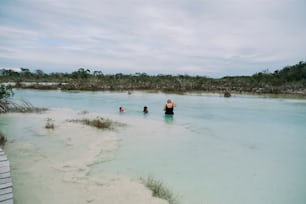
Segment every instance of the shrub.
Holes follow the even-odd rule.
[[[147,179],[141,179],[147,188],[151,190],[154,197],[157,197],[165,200],[169,202],[169,204],[177,204],[179,203],[177,199],[169,189],[159,180],[154,179],[154,178],[149,176]]]
[[[73,120],[68,120],[71,122],[78,122],[82,123],[86,125],[92,126],[100,129],[111,129],[112,127],[113,122],[111,120],[102,118],[103,117],[97,117],[97,118],[92,120],[88,119],[80,119],[82,120],[77,119]]]
[[[12,96],[13,96],[13,94],[12,87],[10,86],[6,86],[2,84],[0,86],[0,113],[3,113],[8,111],[9,107],[8,107],[10,103],[9,102],[7,99]]]
[[[6,143],[7,139],[6,138],[2,132],[0,132],[0,145],[2,146]]]
[[[53,120],[51,118],[47,118],[47,121],[45,127],[47,129],[54,129],[54,127]]]

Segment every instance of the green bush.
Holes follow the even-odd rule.
[[[55,127],[52,119],[51,118],[47,118],[47,121],[45,127],[47,129],[54,129],[54,127]]]
[[[7,139],[6,138],[2,132],[0,132],[0,145],[2,146],[6,143]]]
[[[177,204],[179,203],[177,199],[173,194],[160,180],[156,180],[156,179],[150,176],[145,179],[141,179],[146,187],[152,191],[152,195],[155,197],[157,197],[165,200],[169,202],[169,204]]]
[[[97,118],[92,120],[88,119],[83,119],[79,120],[81,119],[68,120],[71,122],[79,122],[84,124],[87,125],[101,129],[111,129],[112,127],[113,122],[111,120],[102,118],[103,117],[97,117]]]

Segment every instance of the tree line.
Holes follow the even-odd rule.
[[[168,92],[187,92],[194,91],[217,92],[253,93],[264,94],[297,94],[306,96],[306,62],[301,61],[297,64],[285,67],[272,73],[267,70],[248,76],[227,76],[220,78],[212,78],[205,76],[175,75],[166,75],[162,74],[154,75],[149,75],[145,73],[125,74],[121,73],[111,74],[105,74],[101,71],[94,71],[84,68],[80,68],[70,73],[45,73],[41,70],[30,71],[30,69],[22,68],[20,72],[8,69],[4,69],[0,70],[0,83],[12,83],[13,88],[53,89],[72,90],[90,90],[94,91],[99,90],[152,90]]]

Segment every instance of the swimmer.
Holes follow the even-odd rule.
[[[119,107],[119,112],[121,112],[121,113],[126,111],[122,108],[124,107]]]
[[[163,109],[164,110],[166,115],[173,115],[174,113],[173,111],[176,106],[177,105],[170,100],[172,99],[168,99],[166,104],[165,105]]]
[[[148,113],[149,111],[148,112],[148,107],[146,106],[144,106],[143,111],[143,113]]]

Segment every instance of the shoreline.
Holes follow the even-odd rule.
[[[177,91],[168,91],[152,89],[99,89],[95,90],[89,89],[62,89],[61,87],[51,88],[46,88],[39,87],[41,88],[33,87],[13,87],[13,89],[29,90],[52,91],[57,90],[65,92],[80,92],[84,91],[97,92],[128,92],[126,93],[131,94],[134,92],[160,93],[171,94],[176,94],[180,95],[189,94],[217,94],[223,96],[224,96],[225,92],[228,92],[232,95],[229,97],[236,96],[252,96],[270,98],[278,98],[299,99],[306,99],[306,91],[302,92],[280,93],[264,93],[233,91],[227,91],[223,90],[219,91],[211,91],[199,90]]]
[[[76,71],[69,73],[54,73],[46,74],[42,71],[38,73],[25,69],[21,73],[2,69],[2,74],[0,74],[0,80],[4,85],[7,84],[14,88],[26,88],[46,90],[56,89],[67,90],[105,91],[118,91],[149,90],[174,93],[183,93],[197,91],[202,91],[212,93],[218,93],[225,94],[225,97],[229,97],[231,93],[269,95],[285,97],[299,97],[306,98],[306,62],[300,61],[297,64],[284,67],[280,70],[276,70],[272,73],[267,70],[250,75],[226,76],[219,78],[213,78],[206,76],[182,74],[173,75],[169,74],[164,74],[150,75],[144,72],[132,74],[119,73],[113,74],[105,74],[95,71],[93,73],[88,69],[80,68]]]
[[[61,204],[70,203],[89,203],[93,204],[106,203],[123,203],[132,204],[137,203],[160,204],[166,204],[167,201],[152,196],[152,191],[147,188],[140,180],[134,180],[124,175],[110,174],[103,171],[97,174],[92,175],[92,168],[114,159],[116,153],[120,147],[120,140],[112,130],[104,130],[78,123],[69,122],[69,119],[74,118],[82,119],[84,117],[93,119],[97,117],[97,114],[92,112],[85,113],[64,108],[53,108],[43,113],[8,113],[4,116],[13,122],[9,125],[23,132],[30,129],[30,135],[20,136],[19,134],[9,133],[11,134],[5,147],[11,162],[15,196],[16,202],[21,202],[26,204],[35,203],[57,203]],[[47,129],[43,126],[49,117],[54,121],[55,129]],[[29,121],[30,123],[25,125],[23,121]]]

